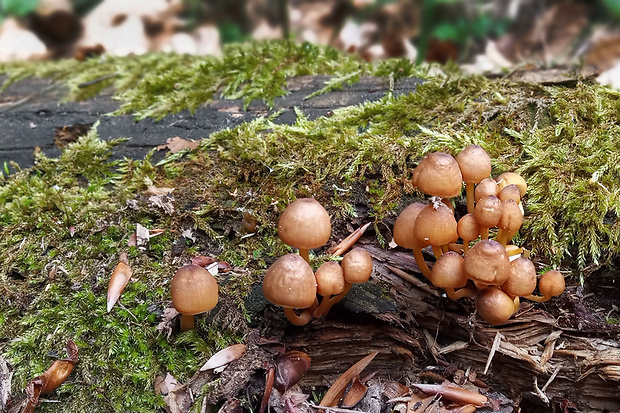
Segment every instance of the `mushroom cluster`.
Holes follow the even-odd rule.
[[[265,273],[263,284],[264,295],[271,303],[283,307],[287,319],[294,325],[305,325],[313,319],[327,314],[333,305],[342,300],[354,283],[364,283],[369,279],[373,269],[372,258],[368,252],[360,248],[356,248],[347,253],[340,263],[329,261],[321,265],[315,272],[310,265],[309,250],[323,246],[331,237],[331,223],[327,211],[314,198],[301,198],[289,204],[280,217],[278,224],[278,234],[283,243],[299,249],[299,254],[287,254],[277,259]],[[317,294],[322,297],[320,303]]]
[[[464,297],[476,297],[476,308],[481,317],[491,325],[503,324],[518,310],[520,297],[536,301],[545,301],[562,293],[565,287],[563,275],[555,270],[544,273],[537,284],[542,296],[532,295],[536,287],[537,275],[534,265],[528,257],[527,251],[509,243],[521,227],[525,213],[520,199],[526,194],[527,185],[524,179],[516,173],[510,172],[503,173],[496,179],[491,178],[491,159],[481,146],[471,144],[455,157],[443,152],[430,153],[419,162],[412,175],[412,182],[415,187],[432,197],[430,203],[415,202],[402,211],[395,222],[393,235],[395,244],[411,250],[422,273],[436,286],[444,289],[449,297],[454,300]],[[460,195],[463,182],[466,188],[467,213],[457,220],[451,198]],[[430,245],[436,258],[435,264],[429,269],[422,254],[422,249]],[[489,239],[490,228],[498,228],[495,239]],[[472,241],[478,242],[469,248]]]

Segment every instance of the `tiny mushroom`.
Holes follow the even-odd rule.
[[[496,180],[498,185],[499,190],[500,190],[509,185],[514,184],[519,188],[520,194],[522,198],[527,190],[527,184],[524,178],[517,173],[513,172],[505,172],[498,176]]]
[[[502,290],[512,297],[525,296],[531,295],[535,289],[537,279],[536,274],[536,270],[533,263],[528,258],[520,257],[511,262],[510,274],[508,278],[501,286]]]
[[[463,252],[466,253],[469,249],[469,242],[477,239],[480,235],[480,226],[476,220],[473,214],[469,213],[459,219],[457,226],[457,232],[459,236],[463,241]]]
[[[499,325],[505,323],[512,315],[515,311],[515,301],[508,295],[496,286],[490,286],[479,291],[476,297],[476,308],[482,319],[491,325]]]
[[[275,261],[265,273],[263,284],[263,291],[265,296],[271,303],[283,307],[285,315],[290,322],[295,325],[304,325],[311,321],[314,308],[312,308],[316,302],[317,285],[315,276],[313,271],[309,264],[299,255],[295,254],[286,254]],[[297,315],[293,309],[307,309]]]
[[[475,203],[479,203],[481,199],[492,195],[494,196],[498,196],[500,190],[498,186],[496,181],[492,178],[485,178],[477,185],[474,191],[474,197]]]
[[[440,201],[431,203],[420,210],[413,229],[414,236],[420,245],[431,245],[437,259],[442,255],[441,246],[454,242],[458,239],[457,228],[457,222],[450,208]]]
[[[451,155],[443,152],[434,152],[428,154],[422,159],[414,170],[412,176],[412,184],[421,191],[429,195],[434,196],[451,198],[460,194],[462,186],[462,175],[457,162]]]
[[[343,290],[338,294],[328,299],[324,299],[314,313],[314,317],[319,317],[328,313],[332,306],[342,300],[349,291],[353,284],[359,284],[364,283],[369,280],[373,270],[373,264],[371,255],[365,250],[359,247],[353,249],[345,255],[341,263],[342,270],[344,275],[345,283]]]
[[[463,258],[460,254],[450,251],[445,253],[437,260],[433,266],[430,280],[436,287],[443,288],[448,296],[453,300],[457,300],[463,297],[474,297],[477,291],[464,288],[467,282],[467,278],[463,271]],[[455,288],[462,288],[456,292]]]
[[[428,242],[420,242],[413,234],[413,229],[418,216],[420,212],[427,205],[419,202],[416,202],[411,204],[400,213],[395,222],[393,232],[394,242],[398,245],[404,248],[411,249],[417,264],[424,276],[429,278],[431,272],[426,263],[422,254],[422,248],[428,245]]]
[[[564,292],[565,288],[565,281],[563,276],[558,270],[551,270],[543,273],[539,281],[538,287],[543,297],[531,295],[524,297],[533,301],[541,302],[549,300],[551,297],[558,296]]]
[[[502,204],[500,200],[497,196],[491,195],[480,199],[474,209],[474,215],[481,228],[481,237],[483,240],[488,238],[489,229],[497,225],[502,215]]]
[[[489,176],[492,168],[490,157],[482,147],[478,145],[470,145],[460,152],[456,158],[462,174],[463,179],[466,184],[466,189],[467,209],[468,213],[473,213],[474,207],[474,185],[478,183]]]
[[[500,219],[497,225],[499,229],[496,240],[505,246],[514,237],[521,227],[524,217],[517,203],[513,199],[509,199],[502,202],[501,215]]]
[[[309,264],[309,249],[318,248],[324,245],[329,239],[331,235],[331,224],[329,216],[327,212],[320,203],[313,198],[300,198],[287,206],[280,217],[278,225],[278,234],[281,240],[286,244],[299,249],[299,253]]]
[[[482,240],[474,245],[464,256],[464,271],[467,278],[472,280],[478,288],[490,285],[502,285],[508,278],[510,274],[510,262],[505,248],[499,243],[493,240]]]
[[[175,309],[181,313],[181,330],[186,331],[194,328],[194,315],[208,311],[214,308],[218,301],[218,285],[216,279],[210,272],[203,268],[193,264],[189,264],[180,268],[176,273],[171,283],[171,290],[172,302]]]

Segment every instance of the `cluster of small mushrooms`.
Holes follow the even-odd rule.
[[[421,191],[433,197],[428,204],[417,202],[410,205],[398,216],[394,228],[394,242],[398,245],[411,250],[422,273],[436,286],[444,289],[447,295],[454,300],[464,297],[476,297],[476,308],[481,317],[491,325],[503,324],[519,309],[519,296],[536,301],[545,301],[562,293],[565,288],[564,278],[559,271],[551,270],[543,273],[537,285],[542,296],[533,295],[537,281],[536,269],[525,250],[509,243],[521,227],[524,217],[521,197],[526,193],[527,183],[518,173],[508,172],[502,174],[495,179],[491,178],[491,160],[483,148],[477,145],[470,145],[455,157],[443,152],[430,153],[419,162],[412,175],[412,184]],[[466,188],[467,214],[456,220],[451,199],[461,193],[463,182]],[[437,260],[430,270],[427,265],[422,254],[422,249],[430,245]],[[489,238],[489,229],[498,227],[495,240]],[[470,249],[470,242],[477,241]],[[462,244],[456,244],[460,237]]]
[[[280,217],[278,225],[278,235],[284,243],[299,250],[299,254],[287,254],[277,259],[265,273],[263,284],[264,295],[271,303],[283,307],[287,319],[294,325],[305,325],[313,319],[326,315],[333,305],[342,300],[354,284],[367,282],[373,270],[372,258],[368,252],[360,248],[355,248],[346,254],[340,263],[329,261],[321,265],[315,273],[310,265],[309,250],[320,247],[327,243],[331,235],[331,222],[327,211],[313,198],[300,198],[288,205]],[[320,304],[316,294],[322,296]]]

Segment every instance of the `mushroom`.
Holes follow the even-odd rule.
[[[524,214],[524,210],[521,201],[521,194],[518,186],[514,184],[509,185],[505,186],[499,192],[498,196],[502,202],[506,201],[510,199],[514,200],[518,205],[520,209],[522,214]]]
[[[469,249],[469,242],[477,239],[480,235],[480,226],[475,218],[473,214],[470,213],[465,215],[458,221],[457,226],[457,232],[459,236],[463,241],[463,252],[467,253]]]
[[[502,214],[502,206],[501,202],[497,196],[492,195],[480,199],[480,200],[476,205],[474,209],[474,215],[481,228],[481,237],[483,240],[488,238],[488,230],[498,224]]]
[[[463,257],[455,252],[450,251],[443,254],[434,264],[432,270],[430,280],[436,287],[443,288],[448,296],[455,301],[463,297],[472,297],[476,295],[476,291],[470,289],[464,288],[467,282],[467,278],[463,271]],[[462,288],[456,292],[455,288]]]
[[[523,197],[527,190],[527,184],[524,178],[517,173],[513,172],[505,172],[498,176],[496,180],[498,185],[499,190],[501,190],[508,185],[515,184],[519,189],[521,197]]]
[[[368,281],[372,273],[373,267],[372,256],[365,250],[359,247],[353,249],[345,255],[341,263],[343,273],[345,282],[343,290],[338,294],[328,299],[326,297],[314,312],[314,317],[318,317],[323,316],[328,313],[332,306],[342,300],[350,290],[353,284],[360,284]]]
[[[467,278],[472,280],[478,287],[490,285],[501,285],[508,279],[510,272],[510,262],[505,248],[499,243],[493,240],[482,240],[473,246],[464,257],[464,271]]]
[[[298,316],[293,309],[307,309],[313,306],[317,300],[316,296],[317,290],[317,285],[315,276],[313,271],[309,264],[299,255],[295,254],[286,254],[275,261],[266,272],[263,281],[263,292],[268,301],[284,308],[284,312],[287,318],[292,324],[301,326],[307,324],[312,318],[312,310],[303,311]]]
[[[493,326],[505,323],[515,312],[515,301],[502,290],[495,286],[490,286],[478,292],[476,299],[476,308],[482,319]]]
[[[552,296],[557,296],[563,293],[565,289],[565,281],[563,276],[558,270],[551,270],[543,273],[539,281],[538,287],[543,297],[530,295],[523,297],[533,301],[542,302],[549,300]]]
[[[520,228],[523,222],[524,216],[516,202],[512,198],[502,202],[501,215],[500,219],[497,225],[499,229],[496,238],[496,240],[505,246],[516,234]]]
[[[531,295],[535,289],[537,280],[535,266],[528,258],[520,257],[511,262],[510,270],[510,274],[506,281],[501,285],[501,289],[509,295],[513,297],[526,296]]]
[[[431,272],[426,263],[422,254],[422,248],[430,244],[418,241],[416,237],[413,234],[413,229],[419,213],[427,205],[419,202],[416,202],[411,204],[400,213],[396,220],[394,227],[393,237],[396,244],[404,248],[411,249],[418,266],[425,277],[430,278]]]
[[[482,147],[478,145],[470,145],[463,150],[457,155],[456,160],[460,168],[463,179],[466,185],[466,189],[467,209],[468,213],[473,213],[474,207],[474,186],[490,175],[492,166],[490,157]]]
[[[171,283],[171,290],[172,302],[175,309],[181,313],[181,331],[186,331],[194,328],[194,315],[208,311],[214,308],[218,301],[218,285],[216,279],[210,272],[203,268],[193,264],[189,264],[178,269]]]
[[[457,223],[451,210],[442,202],[434,202],[421,209],[417,217],[413,230],[413,234],[417,241],[421,245],[431,245],[436,258],[439,258],[442,254],[441,246],[454,242],[458,239],[457,228]]]
[[[498,196],[500,190],[499,189],[496,181],[492,178],[485,178],[477,185],[474,191],[474,197],[475,203],[478,203],[481,199],[492,195],[494,196]]]
[[[280,216],[278,227],[278,234],[280,238],[285,244],[299,249],[299,253],[309,264],[309,249],[317,248],[323,246],[329,239],[331,235],[331,224],[329,216],[326,210],[322,207],[320,203],[313,198],[302,198],[290,203]]]
[[[450,155],[443,152],[433,152],[425,156],[414,170],[412,176],[412,184],[421,191],[431,196],[446,197],[450,198],[460,194],[462,186],[462,176],[457,161]]]

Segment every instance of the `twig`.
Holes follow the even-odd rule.
[[[502,334],[498,331],[496,334],[491,348],[489,354],[485,367],[483,374],[485,374],[486,375],[489,368],[492,360],[496,351],[500,346],[501,342],[502,337],[503,338]]]
[[[96,84],[111,78],[115,77],[119,74],[117,73],[113,73],[105,75],[104,75],[89,81],[81,83],[76,86],[79,88],[85,88],[92,85]]]
[[[556,377],[561,369],[562,368],[558,366],[552,374],[541,390],[543,392],[545,392],[548,387],[551,383]]]
[[[343,413],[367,413],[360,410],[356,410],[340,408],[336,407],[330,407],[319,405],[317,405],[311,402],[305,404],[309,406],[318,410],[325,410],[326,412]]]
[[[426,284],[415,277],[412,276],[404,271],[390,265],[386,265],[387,268],[395,274],[404,280],[412,284],[418,288],[436,297],[440,297],[442,295],[438,291],[430,287]]]

